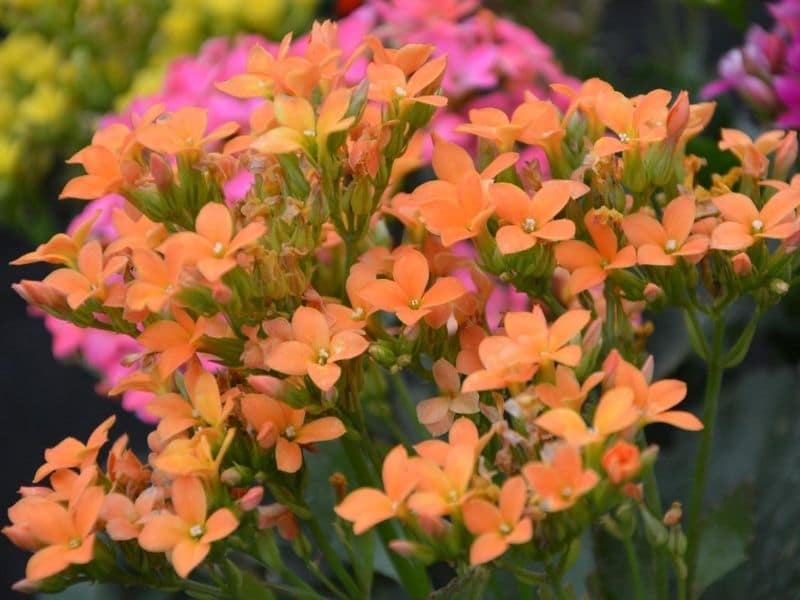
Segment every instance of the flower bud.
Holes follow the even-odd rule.
[[[649,282],[644,286],[643,294],[646,300],[651,303],[655,302],[663,296],[663,289],[655,283]]]
[[[622,491],[625,496],[633,500],[638,503],[643,502],[644,497],[643,488],[642,484],[638,483],[627,483],[622,487]]]
[[[770,291],[777,295],[782,296],[786,294],[789,290],[790,286],[785,280],[777,279],[772,279],[769,283],[769,287]]]
[[[248,511],[255,510],[260,504],[264,494],[264,488],[261,486],[255,486],[246,491],[244,495],[237,501],[238,506],[244,511]]]
[[[635,477],[639,474],[641,468],[640,455],[638,447],[623,440],[618,440],[615,444],[605,451],[600,462],[608,475],[609,480],[614,484],[618,485]]]
[[[342,473],[337,471],[332,474],[329,478],[329,482],[334,491],[337,504],[342,502],[347,493],[348,483],[346,476]]]
[[[399,555],[410,559],[414,559],[424,564],[430,564],[435,560],[436,556],[434,552],[428,547],[422,544],[405,539],[398,539],[390,541],[389,545],[390,549]]]
[[[774,179],[785,180],[788,176],[795,164],[798,154],[798,150],[797,131],[791,130],[785,136],[778,147],[774,155],[773,176]]]
[[[671,506],[666,512],[662,520],[664,524],[671,527],[679,524],[682,518],[682,506],[680,502],[674,501]]]
[[[670,109],[668,113],[666,122],[667,140],[670,145],[674,147],[678,142],[689,122],[690,114],[690,108],[688,95],[686,91],[681,91]]]
[[[385,342],[379,341],[370,345],[368,352],[371,358],[377,362],[377,363],[386,368],[390,368],[395,365],[397,358],[389,344]]]
[[[158,190],[163,193],[169,190],[173,184],[174,180],[173,175],[172,168],[160,154],[152,153],[150,156],[150,172]]]
[[[748,276],[752,271],[752,263],[750,258],[745,252],[740,252],[732,257],[731,262],[735,273],[740,276]]]

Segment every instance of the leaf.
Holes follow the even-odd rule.
[[[489,570],[484,567],[476,567],[469,570],[465,573],[453,579],[445,586],[431,593],[428,598],[430,600],[481,600],[484,596],[484,591],[488,583],[490,574]]]
[[[747,551],[754,532],[754,493],[752,485],[746,483],[741,485],[719,505],[704,524],[700,542],[695,592],[699,595],[705,588],[747,560]]]

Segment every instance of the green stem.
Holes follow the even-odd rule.
[[[420,439],[425,439],[429,437],[427,430],[419,423],[415,404],[401,373],[394,373],[392,379],[397,395],[397,397],[406,413],[414,430],[415,435]]]
[[[431,593],[430,581],[424,567],[417,565],[393,552],[389,547],[389,542],[402,536],[394,522],[385,522],[377,527],[380,539],[397,573],[404,591],[412,600],[423,600]],[[349,462],[355,471],[360,485],[364,485],[377,488],[381,487],[378,477],[372,472],[364,458],[362,447],[352,439],[344,436],[341,441]]]
[[[659,600],[667,600],[668,596],[668,587],[667,570],[665,562],[666,558],[660,548],[652,547],[653,555],[653,575],[656,598]],[[654,468],[647,469],[644,482],[645,500],[651,513],[655,515],[661,515],[663,512],[659,487]]]
[[[706,489],[713,434],[718,408],[718,400],[724,372],[723,351],[724,321],[718,314],[713,321],[713,336],[707,359],[708,372],[705,390],[702,419],[704,426],[696,461],[688,511],[687,546],[687,575],[686,586],[690,595],[696,572],[701,532],[700,520]]]
[[[334,548],[331,545],[325,533],[316,518],[315,516],[307,522],[314,538],[324,556],[326,561],[333,571],[352,597],[363,597],[363,592],[355,581],[346,570]]]
[[[633,583],[634,593],[635,600],[645,600],[646,596],[642,578],[640,565],[638,556],[631,537],[625,536],[622,540]]]

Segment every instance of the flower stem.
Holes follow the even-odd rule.
[[[386,522],[376,527],[383,546],[397,573],[404,591],[408,597],[414,600],[423,600],[431,593],[430,581],[424,567],[414,563],[398,555],[389,548],[389,544],[393,539],[397,539],[402,536],[393,522]],[[380,482],[365,460],[363,453],[364,449],[352,439],[344,436],[341,441],[349,462],[355,471],[360,484],[373,487],[380,488]]]
[[[634,593],[635,600],[645,600],[646,596],[642,578],[640,565],[638,556],[631,537],[626,535],[622,540],[633,583]]]
[[[687,571],[686,586],[688,593],[692,595],[692,587],[696,573],[701,531],[700,517],[706,490],[713,434],[718,410],[718,402],[725,366],[723,360],[723,348],[724,320],[718,315],[713,321],[713,330],[712,339],[707,358],[708,371],[704,399],[702,419],[704,426],[695,465],[694,475],[689,504],[687,536],[687,552],[686,557]]]

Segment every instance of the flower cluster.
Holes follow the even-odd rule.
[[[436,46],[439,53],[447,52],[452,72],[468,72],[458,65],[483,65],[480,77],[455,80],[445,74],[442,86],[452,105],[439,110],[432,120],[431,128],[441,136],[466,142],[467,135],[453,132],[453,127],[466,121],[472,108],[491,102],[501,109],[509,109],[522,98],[524,89],[533,89],[540,97],[548,94],[547,82],[558,82],[574,86],[575,82],[560,71],[549,48],[541,43],[533,33],[485,10],[476,14],[472,3],[459,4],[451,10],[427,11],[418,2],[396,2],[392,4],[369,2],[338,22],[343,52],[352,52],[361,38],[375,30],[387,44],[424,43]],[[245,126],[258,101],[232,97],[218,90],[214,84],[243,71],[250,48],[257,43],[274,54],[278,46],[254,34],[231,41],[221,38],[208,41],[196,57],[179,58],[169,65],[160,92],[135,98],[121,114],[104,118],[101,124],[128,123],[134,114],[142,114],[152,106],[163,104],[168,111],[185,106],[206,107],[211,128],[230,120]],[[83,362],[102,377],[98,389],[105,393],[132,369],[121,364],[126,356],[141,350],[132,337],[84,329],[46,315],[45,322],[53,337],[53,353],[58,358],[79,355]],[[112,220],[112,210],[123,206],[124,199],[115,193],[90,202],[70,226],[71,232],[100,212],[91,227],[91,235],[107,243],[117,236]],[[488,313],[494,326],[498,321],[498,311],[506,307],[525,307],[525,297],[508,286],[497,285],[490,295]],[[129,390],[122,394],[122,405],[147,421],[153,418],[143,407],[153,397],[145,391]],[[251,180],[249,172],[244,171],[229,181],[224,188],[226,200],[241,200]],[[363,67],[348,71],[349,81],[356,82],[364,75]],[[306,40],[300,39],[291,44],[290,53],[302,53]],[[458,251],[469,252],[469,247],[461,246]]]
[[[595,78],[578,88],[554,83],[566,109],[529,93],[511,110],[476,108],[457,131],[479,138],[477,154],[435,135],[431,161],[436,178],[404,193],[398,183],[419,162],[422,130],[448,101],[442,90],[447,59],[423,43],[391,48],[369,35],[348,52],[339,45],[335,23],[315,24],[301,51],[293,54],[289,36],[272,52],[257,44],[249,49],[244,71],[217,85],[222,92],[254,102],[245,128],[233,120],[210,124],[206,108],[156,106],[102,129],[71,160],[86,171],[66,184],[61,197],[91,200],[115,193],[125,200],[111,211],[115,235],[104,240],[92,235],[93,216],[70,234],[59,234],[16,261],[57,265],[42,281],[22,281],[14,287],[34,306],[77,326],[125,334],[140,344],[111,393],[137,390],[154,395],[145,409],[156,421],[145,464],[127,450],[125,438],[113,445],[104,471],[96,461],[111,421],[102,424],[85,444],[70,437],[48,451],[34,482],[49,478],[50,487],[24,488],[5,532],[22,547],[34,551],[22,588],[54,589],[85,579],[150,585],[208,596],[245,597],[259,587],[316,598],[316,587],[341,598],[370,596],[374,537],[359,537],[375,525],[408,597],[426,598],[431,584],[423,564],[444,561],[465,578],[489,565],[556,590],[585,529],[597,525],[630,544],[635,531],[644,529],[657,562],[669,556],[681,581],[693,570],[696,539],[690,522],[688,546],[675,510],[667,519],[652,487],[655,452],[643,430],[654,422],[696,432],[705,424],[678,407],[688,391],[680,380],[653,381],[654,359],[645,353],[644,308],[677,307],[684,312],[692,344],[717,372],[743,358],[759,314],[785,293],[796,272],[800,179],[786,181],[798,147],[795,133],[771,132],[753,141],[740,131],[724,130],[719,146],[738,157],[739,166],[698,183],[703,158],[686,154],[686,143],[707,125],[714,108],[662,90],[630,98]],[[728,351],[719,327],[724,309],[745,296],[754,299],[756,317]],[[335,502],[337,549],[319,521],[334,516],[311,508],[312,486],[328,474]],[[488,301],[495,287],[511,284],[526,301],[492,316]],[[438,389],[416,405],[405,386],[410,377]],[[531,147],[546,156],[552,177],[520,156]],[[396,420],[402,409],[420,431],[414,440]],[[226,186],[246,173],[244,190],[235,198],[226,197]],[[289,552],[303,560],[306,579],[286,566]],[[313,473],[316,451],[328,458],[327,473]],[[704,339],[702,316],[716,326],[711,345]],[[253,559],[269,572],[263,579],[254,574]]]
[[[776,23],[770,32],[757,25],[751,26],[746,35],[745,44],[740,48],[731,49],[721,59],[718,67],[720,79],[707,84],[702,93],[705,97],[713,97],[729,91],[734,91],[746,101],[762,118],[772,121],[783,127],[797,127],[800,123],[800,36],[800,4],[795,0],[783,0],[767,6]]]

